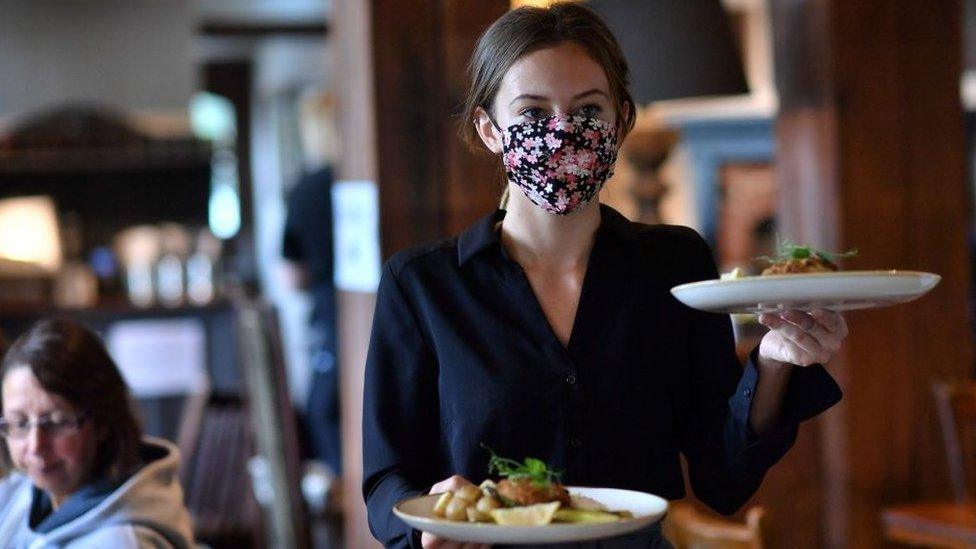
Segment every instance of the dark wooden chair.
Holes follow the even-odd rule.
[[[301,489],[301,460],[298,438],[298,428],[288,391],[283,345],[277,314],[272,307],[256,303],[240,302],[238,306],[237,327],[247,398],[247,404],[256,454],[249,463],[253,483],[263,491],[264,496],[258,498],[264,512],[268,546],[305,549],[311,546],[311,535],[307,511]]]
[[[948,462],[948,466],[954,501],[912,503],[885,509],[881,516],[887,540],[914,545],[938,547],[976,547],[976,465],[976,382],[967,380],[958,382],[937,381],[933,385],[933,392]]]
[[[952,490],[956,501],[963,502],[976,499],[976,443],[976,382],[972,381],[954,382],[938,381],[933,384],[933,391],[947,458]]]
[[[758,505],[747,510],[745,523],[710,516],[699,510],[692,504],[684,502],[671,502],[663,527],[665,537],[678,549],[763,549],[765,545],[766,531],[767,526],[764,509]]]

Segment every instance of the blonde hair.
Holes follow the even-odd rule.
[[[301,99],[299,108],[300,118],[301,144],[303,155],[306,161],[315,164],[335,164],[341,156],[336,117],[337,113],[337,101],[333,93],[327,90],[316,89],[305,92]]]

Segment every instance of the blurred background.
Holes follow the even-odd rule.
[[[0,332],[12,340],[36,319],[57,315],[79,318],[101,332],[139,401],[147,432],[177,441],[185,458],[182,479],[200,541],[215,547],[373,547],[359,485],[362,373],[381,262],[402,248],[452,235],[497,206],[505,177],[496,158],[470,151],[454,136],[468,57],[479,34],[507,9],[532,2],[501,0],[37,0],[2,0],[0,18]],[[832,251],[861,250],[844,268],[921,270],[942,274],[940,287],[913,305],[848,314],[852,336],[830,369],[846,391],[843,403],[802,427],[797,444],[739,516],[720,519],[692,501],[703,524],[746,528],[750,508],[765,511],[759,535],[765,547],[876,547],[903,544],[976,546],[976,438],[965,420],[973,376],[973,209],[976,162],[976,0],[590,0],[619,37],[631,67],[640,116],[601,199],[634,221],[690,225],[711,242],[720,270],[757,271],[756,256],[773,255],[778,235]],[[753,318],[736,317],[739,354],[747,354],[764,333]]]

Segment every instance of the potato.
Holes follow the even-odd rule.
[[[472,503],[476,502],[481,495],[481,491],[475,485],[466,485],[454,491],[454,497],[463,499]]]
[[[467,508],[473,505],[473,503],[460,497],[453,497],[448,503],[445,512],[447,519],[453,521],[463,521],[467,520]]]
[[[501,504],[496,498],[488,496],[484,496],[477,501],[476,505],[476,509],[480,512],[487,514],[490,510],[500,508]]]
[[[469,522],[493,522],[491,516],[483,512],[473,506],[466,509],[467,517]]]
[[[446,514],[446,510],[448,503],[453,499],[453,494],[449,491],[441,494],[433,508],[433,512],[435,516],[444,517]]]
[[[595,500],[589,497],[571,494],[571,508],[586,511],[608,511],[607,507]]]

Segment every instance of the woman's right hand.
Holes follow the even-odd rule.
[[[422,546],[426,549],[487,549],[492,546],[485,544],[481,544],[460,542],[446,539],[424,532],[421,537]],[[455,491],[466,485],[474,485],[470,481],[458,475],[454,475],[449,478],[434,484],[429,491],[430,494],[442,493],[448,491]]]

